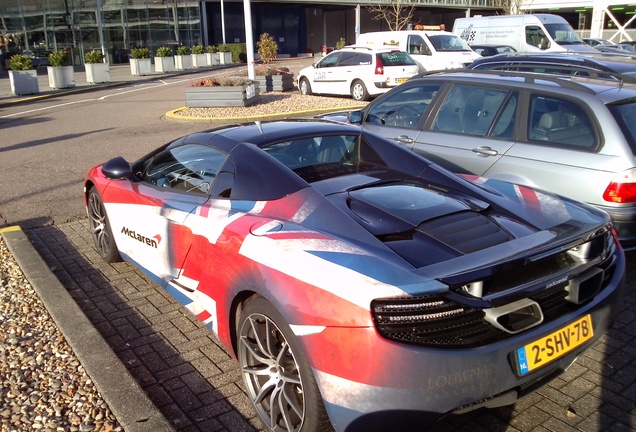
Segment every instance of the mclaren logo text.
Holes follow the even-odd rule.
[[[158,235],[152,238],[147,237],[136,233],[137,232],[126,227],[122,227],[121,233],[130,237],[142,243],[154,248],[158,248],[158,243],[162,240]]]

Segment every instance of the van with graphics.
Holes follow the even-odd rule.
[[[452,33],[442,30],[408,30],[404,31],[389,31],[362,33],[358,36],[357,44],[378,47],[395,47],[402,51],[406,51],[418,64],[421,72],[461,68],[467,66],[481,56],[475,52],[462,40]]]
[[[455,20],[452,33],[458,36],[469,45],[509,45],[521,52],[542,51],[595,51],[581,39],[566,20],[560,16],[551,14],[528,14],[524,15],[509,15],[481,17],[459,18]]]

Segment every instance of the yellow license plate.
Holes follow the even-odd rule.
[[[517,357],[519,370],[521,375],[526,374],[547,364],[554,360],[559,358],[594,337],[591,316],[588,314],[575,322],[517,350]]]
[[[403,83],[407,81],[409,79],[407,78],[397,78],[396,81],[398,83]]]

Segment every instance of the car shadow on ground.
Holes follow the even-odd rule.
[[[243,389],[237,364],[220,345],[211,332],[161,288],[133,266],[126,263],[106,264],[95,252],[86,219],[55,226],[31,229],[25,232],[38,252],[154,403],[177,430],[214,430],[224,427],[230,431],[257,430],[260,426]],[[449,431],[466,432],[585,430],[589,432],[632,430],[631,422],[636,402],[636,346],[633,342],[636,331],[636,313],[634,295],[636,270],[635,255],[628,255],[626,282],[621,308],[610,331],[585,352],[566,372],[535,392],[523,397],[514,405],[451,416],[427,430],[431,432]]]
[[[218,430],[245,431],[258,431],[259,423],[243,389],[237,364],[219,344],[211,332],[164,290],[130,264],[124,262],[112,264],[104,263],[94,250],[86,220],[57,226],[49,226],[25,231],[29,239],[50,268],[163,415],[177,430],[200,431]]]

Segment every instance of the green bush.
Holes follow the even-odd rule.
[[[263,63],[267,64],[276,58],[278,50],[278,46],[274,38],[267,33],[262,33],[260,37],[256,44],[257,46],[257,51],[260,56]]]
[[[345,45],[346,47],[346,41],[344,37],[341,37],[339,41],[336,44],[335,49],[337,50],[343,48]]]
[[[164,46],[162,46],[158,48],[155,55],[157,56],[155,57],[167,57],[172,55],[172,50],[170,47]]]
[[[186,55],[190,54],[190,48],[186,46],[179,46],[176,51],[177,55]]]
[[[210,53],[216,53],[217,51],[217,47],[213,45],[209,45],[207,48],[207,52]]]
[[[18,54],[11,57],[10,60],[10,69],[16,71],[25,70],[29,70],[33,69],[32,60],[28,56]]]
[[[191,52],[193,54],[204,54],[205,52],[205,50],[203,46],[201,45],[196,45],[192,47]]]
[[[136,59],[141,59],[150,58],[151,52],[149,48],[145,47],[140,47],[142,48],[133,48],[131,52],[131,58]]]
[[[54,51],[49,54],[48,59],[50,64],[54,67],[58,67],[65,66],[67,62],[68,58],[68,53],[65,49],[61,51]]]
[[[102,63],[104,59],[104,56],[102,52],[98,50],[93,50],[86,53],[85,52],[84,61],[85,63],[90,64],[98,63]]]
[[[218,51],[221,52],[229,52],[231,51],[229,45],[227,44],[220,44],[218,47]]]
[[[245,43],[235,43],[233,44],[226,44],[225,46],[226,52],[232,52],[232,61],[235,63],[247,63],[247,52]],[[219,45],[219,52],[224,52],[220,50],[220,46]]]

